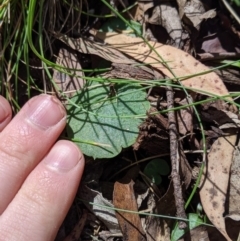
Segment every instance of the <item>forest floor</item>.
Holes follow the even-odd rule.
[[[134,241],[217,240],[238,240],[240,225],[240,197],[239,193],[240,167],[238,136],[239,127],[240,61],[240,8],[237,2],[218,1],[182,0],[173,1],[145,0],[73,1],[30,1],[28,6],[21,6],[27,17],[14,19],[26,35],[17,32],[11,19],[13,35],[5,34],[9,21],[4,21],[0,28],[3,39],[7,42],[2,69],[6,70],[2,75],[3,82],[8,83],[0,90],[9,96],[15,113],[29,98],[40,93],[48,93],[58,96],[67,108],[68,114],[68,125],[61,137],[75,141],[85,155],[86,165],[83,178],[74,202],[56,237],[56,241],[95,240],[117,241],[126,240]],[[14,12],[15,6],[11,6],[9,12]]]

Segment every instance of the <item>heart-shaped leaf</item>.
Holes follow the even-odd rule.
[[[71,100],[71,104],[68,110],[69,115],[67,132],[69,137],[76,141],[84,154],[97,158],[110,158],[117,155],[124,148],[131,146],[135,141],[138,135],[138,126],[146,115],[146,113],[150,107],[149,103],[146,99],[146,93],[140,85],[132,84],[119,84],[112,87],[113,90],[111,95],[110,86],[108,85],[94,84],[76,95]]]
[[[170,169],[169,165],[165,160],[158,158],[151,160],[146,166],[144,170],[144,174],[149,177],[152,181],[154,183],[157,185],[161,184],[162,180],[161,175],[168,175],[170,171]]]

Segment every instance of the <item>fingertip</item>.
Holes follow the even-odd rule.
[[[11,107],[7,100],[2,96],[0,96],[0,131],[2,131],[10,121],[12,117],[12,112]]]
[[[50,95],[42,94],[32,98],[32,99],[27,102],[23,109],[28,121],[32,123],[34,126],[38,127],[43,130],[46,130],[52,127],[57,125],[61,120],[66,120],[66,111],[64,107],[60,101],[55,97]]]
[[[56,143],[45,157],[43,161],[39,163],[33,171],[29,175],[14,198],[1,217],[0,224],[0,236],[6,237],[6,240],[17,240],[21,241],[30,240],[50,240],[56,235],[57,231],[64,219],[75,197],[83,171],[84,165],[84,158],[78,147],[72,142],[64,140],[61,140]],[[10,216],[14,216],[14,220],[9,219]],[[19,234],[21,234],[21,238],[19,238]]]
[[[83,155],[78,147],[73,143],[69,141],[65,140],[59,140],[54,146],[47,156],[45,157],[44,162],[49,168],[59,172],[67,172],[74,168],[78,163],[83,166],[84,166],[84,159]]]
[[[7,102],[2,96],[0,100],[2,108],[10,114],[4,122],[2,123],[0,133],[0,168],[1,172],[0,179],[0,193],[1,197],[0,208],[0,214],[5,210],[8,204],[14,197],[28,175],[40,162],[49,151],[61,134],[66,124],[66,113],[60,102],[54,97],[46,95],[43,95],[34,97],[24,105],[14,118],[8,124],[8,119],[11,119],[10,105]]]

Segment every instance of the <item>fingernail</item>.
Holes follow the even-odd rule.
[[[7,110],[4,105],[0,102],[0,124],[2,122],[7,118],[9,114]]]
[[[66,113],[64,108],[60,102],[59,100],[52,96],[48,95],[42,95],[35,97],[28,102],[28,108],[26,112],[27,115],[29,120],[34,124],[44,129],[47,129],[55,125],[66,116]]]
[[[44,160],[45,164],[50,167],[50,168],[60,172],[67,172],[74,168],[78,163],[80,161],[82,156],[81,156],[77,146],[67,141],[59,141],[59,142],[55,144],[55,145],[50,152],[46,157]]]

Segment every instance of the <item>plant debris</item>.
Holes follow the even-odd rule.
[[[139,241],[211,240],[236,240],[239,235],[239,178],[239,145],[238,136],[240,123],[238,98],[240,90],[239,71],[240,44],[239,1],[213,1],[203,2],[198,0],[169,2],[157,0],[148,0],[54,1],[27,2],[23,7],[20,3],[3,5],[1,11],[3,19],[0,23],[0,40],[2,72],[1,94],[7,96],[15,113],[32,96],[42,93],[55,94],[64,104],[68,112],[68,127],[61,137],[76,142],[85,155],[86,165],[84,176],[75,200],[59,231],[56,241],[95,240],[118,241],[124,240]],[[22,12],[18,17],[19,8]]]

